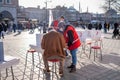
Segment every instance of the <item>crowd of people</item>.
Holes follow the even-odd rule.
[[[43,30],[44,35],[43,36],[41,44],[41,48],[44,49],[43,59],[45,67],[45,69],[43,69],[47,72],[50,72],[49,67],[48,60],[51,59],[58,59],[60,63],[59,69],[59,73],[62,77],[63,75],[63,67],[65,62],[66,56],[68,56],[69,55],[67,51],[68,49],[70,53],[72,58],[71,63],[72,64],[67,67],[68,68],[70,68],[70,71],[68,72],[72,73],[76,71],[77,59],[77,55],[76,57],[78,49],[81,45],[81,42],[76,30],[74,26],[65,22],[64,16],[62,16],[56,20],[53,21],[50,27],[49,29],[48,27],[48,33],[46,33],[47,32]],[[25,28],[29,30],[30,28],[33,33],[36,26],[34,23],[29,22],[25,25],[24,25],[20,22],[18,22],[17,26],[14,22],[10,24],[8,24],[2,21],[0,21],[0,38],[2,37],[4,40],[4,32],[7,32],[8,33],[13,31],[15,33],[17,28],[19,34],[21,33],[21,29],[22,30]],[[105,22],[104,25],[104,27],[103,28],[101,23],[100,23],[96,25],[95,24],[95,29],[97,30],[101,30],[102,28],[104,29],[104,33],[107,33],[107,29],[109,32],[110,25]],[[119,31],[119,24],[117,23],[114,24],[113,37],[115,37],[119,34],[120,36]],[[90,31],[93,27],[93,26],[90,22],[90,25],[89,23],[87,27]],[[52,47],[49,46],[53,45],[52,46]],[[27,26],[25,27],[22,26]]]
[[[120,24],[116,22],[113,24],[111,24],[107,22],[101,23],[99,22],[98,24],[98,22],[94,24],[90,23],[85,27],[89,30],[92,30],[94,28],[96,30],[102,30],[102,28],[104,33],[107,33],[111,30],[109,29],[113,29],[113,33],[112,38],[116,38],[117,36],[120,37],[120,33],[119,28],[120,30]],[[83,27],[84,29],[86,28],[84,27]]]
[[[17,25],[15,22],[11,21],[4,21],[0,20],[0,38],[3,38],[4,39],[5,34],[16,33],[16,31],[18,35],[19,34],[26,29],[27,30],[31,32],[35,32],[34,31],[37,26],[36,24],[31,21],[26,22],[26,23],[19,21],[18,21]]]

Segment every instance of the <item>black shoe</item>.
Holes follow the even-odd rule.
[[[71,65],[66,68],[73,68],[74,66],[72,63]]]
[[[59,73],[60,77],[63,77],[63,71],[60,71]]]
[[[43,71],[48,73],[51,72],[48,68],[48,70],[44,69],[43,70]]]
[[[71,73],[76,71],[76,67],[75,64],[73,68],[70,69],[72,70],[68,71]]]

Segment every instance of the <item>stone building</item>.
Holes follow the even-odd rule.
[[[118,13],[116,13],[118,12],[113,9],[109,9],[111,10],[106,11],[105,15],[105,19],[106,21],[111,23],[120,22],[120,17]]]
[[[35,7],[28,7],[28,8],[25,8],[26,15],[29,20],[35,19],[38,20],[39,22],[46,21],[46,9],[40,9],[39,5],[36,9]],[[47,16],[48,16],[48,11],[47,11]],[[48,17],[47,17],[48,18]],[[47,19],[48,20],[48,19]]]
[[[2,20],[9,21],[15,21],[16,24],[17,22],[17,9],[19,5],[18,4],[18,0],[0,0],[0,13],[2,17]]]

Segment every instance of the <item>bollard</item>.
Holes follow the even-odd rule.
[[[4,61],[4,50],[3,46],[3,42],[0,38],[0,61]]]

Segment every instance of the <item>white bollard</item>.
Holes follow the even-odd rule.
[[[3,42],[0,38],[0,61],[4,61],[4,50],[3,46]]]

